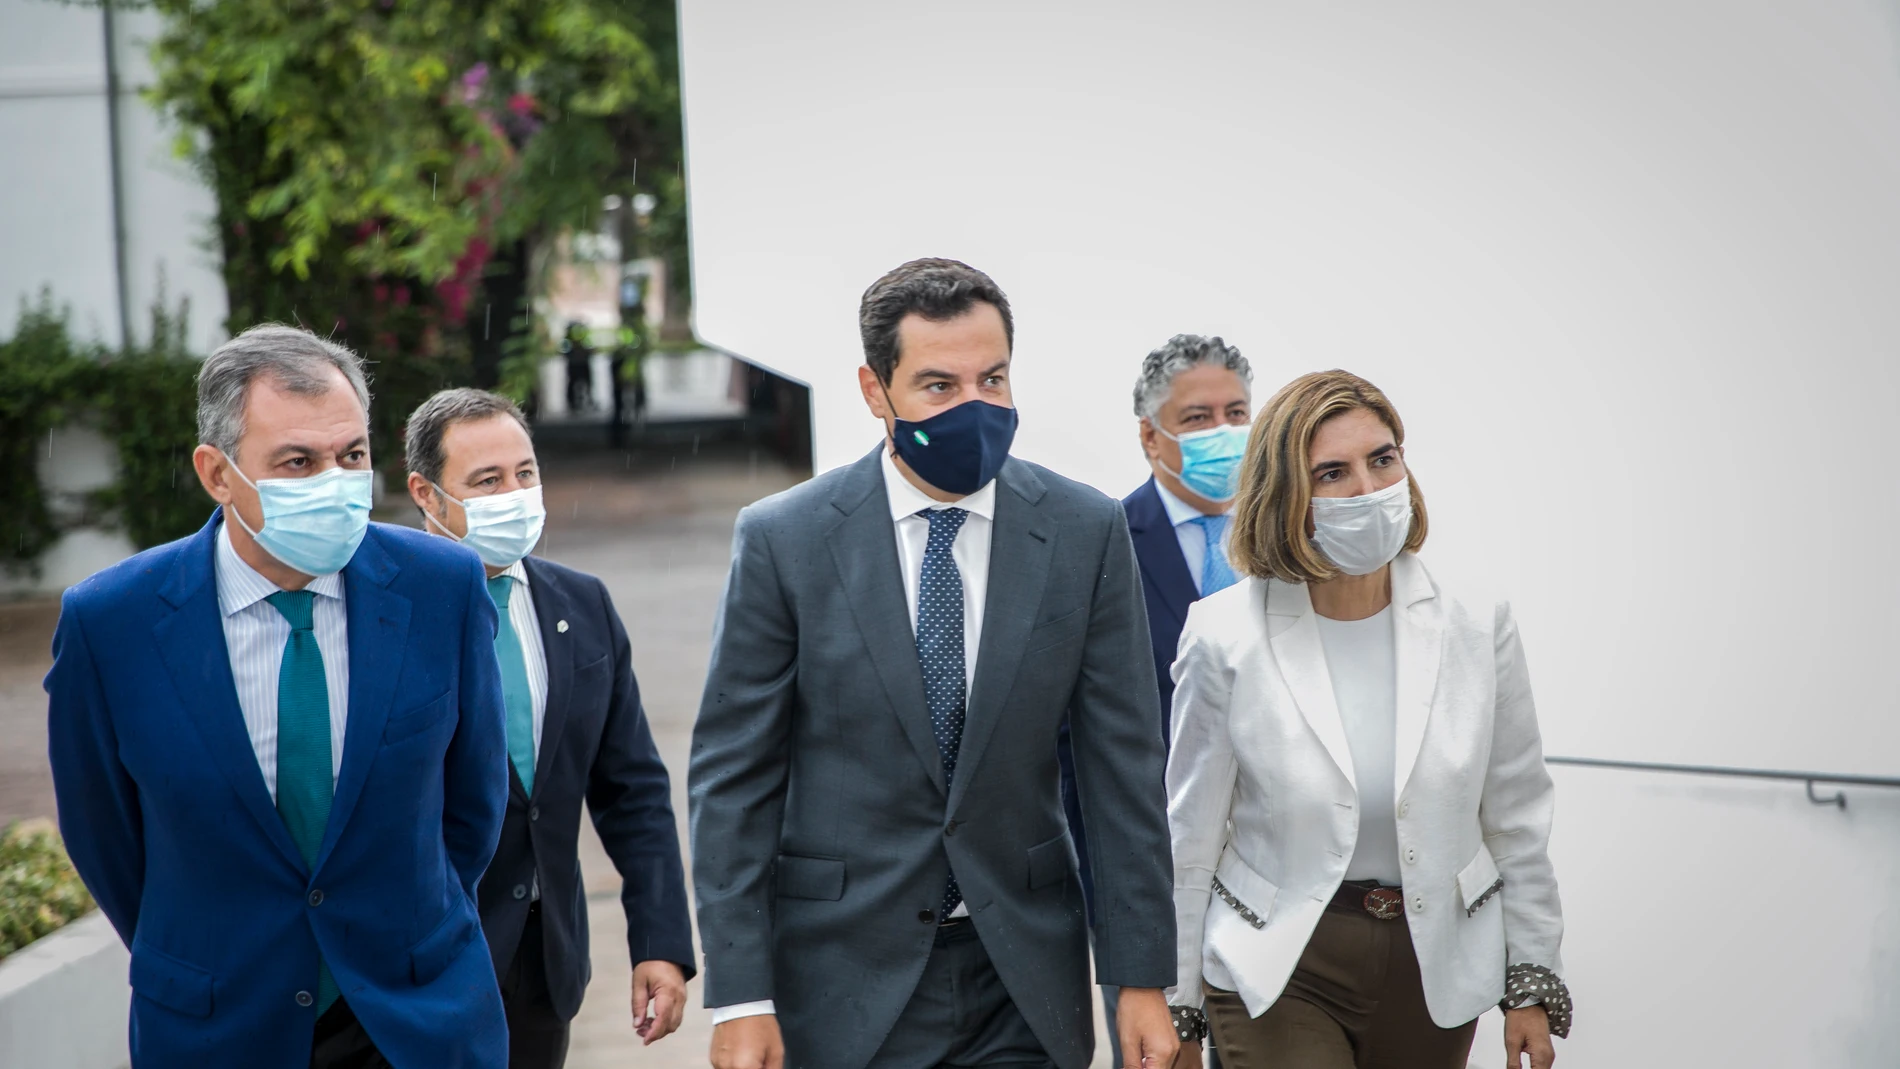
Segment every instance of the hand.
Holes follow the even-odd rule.
[[[774,1015],[757,1015],[730,1020],[716,1026],[712,1036],[710,1063],[713,1069],[784,1069],[784,1044]]]
[[[636,1033],[642,1037],[644,1046],[649,1046],[675,1031],[680,1026],[686,1001],[685,978],[682,969],[672,962],[654,960],[639,963],[632,973],[632,1014]]]
[[[1120,989],[1117,1011],[1117,1024],[1123,1057],[1128,1069],[1172,1069],[1181,1046],[1165,996],[1160,989],[1124,988]]]
[[[1203,1069],[1203,1051],[1200,1043],[1183,1043],[1174,1063],[1174,1069]]]
[[[1541,1004],[1505,1011],[1504,1042],[1506,1054],[1506,1065],[1512,1069],[1522,1069],[1522,1055],[1529,1054],[1531,1069],[1550,1069],[1555,1059],[1555,1052],[1551,1039],[1547,1012]]]

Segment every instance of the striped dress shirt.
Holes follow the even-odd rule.
[[[278,687],[281,664],[290,635],[289,621],[265,599],[282,589],[244,562],[231,543],[228,524],[220,524],[215,561],[215,574],[222,624],[239,704],[266,786],[274,802],[276,798],[278,730]],[[342,575],[338,573],[313,579],[306,589],[313,591],[313,627],[323,661],[330,714],[333,785],[342,763],[348,709],[349,651]]]

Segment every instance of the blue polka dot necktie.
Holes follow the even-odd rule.
[[[1231,518],[1226,514],[1212,516],[1200,516],[1191,521],[1202,528],[1205,548],[1200,594],[1205,597],[1231,586],[1238,580],[1231,566],[1223,539]]]
[[[313,868],[325,834],[333,800],[334,780],[329,699],[323,659],[313,628],[313,591],[271,593],[266,599],[290,624],[291,630],[280,664],[277,706],[277,757],[276,806],[305,863]],[[320,957],[316,1006],[319,1017],[338,999],[338,987]]]
[[[953,779],[965,720],[966,702],[966,664],[963,585],[951,549],[968,514],[964,509],[926,509],[918,514],[928,519],[929,533],[921,571],[917,602],[916,643],[932,727],[943,765],[946,791]],[[939,919],[947,918],[962,900],[954,872],[948,876]]]

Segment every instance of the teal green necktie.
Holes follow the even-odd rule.
[[[510,617],[509,606],[514,578],[504,575],[488,579],[488,591],[498,610],[499,622],[495,648],[500,667],[505,709],[507,751],[526,792],[532,793],[535,768],[532,693],[529,687],[524,650]]]
[[[326,831],[334,793],[330,706],[322,655],[313,628],[313,591],[271,593],[266,599],[289,623],[292,629],[281,661],[278,691],[277,808],[306,864],[313,868]],[[316,1007],[320,1016],[337,1000],[339,991],[332,975],[320,957]]]

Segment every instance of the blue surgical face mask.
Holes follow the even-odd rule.
[[[969,495],[995,479],[1007,459],[1018,423],[1017,410],[977,399],[960,404],[922,421],[914,422],[895,417],[894,405],[892,438],[895,452],[919,478],[948,494]]]
[[[1162,464],[1162,469],[1180,480],[1185,487],[1202,498],[1219,503],[1230,501],[1237,495],[1239,470],[1251,429],[1250,425],[1224,425],[1175,437],[1154,424],[1155,432],[1179,444],[1183,465],[1178,473]]]
[[[539,485],[503,493],[460,500],[449,495],[438,485],[430,483],[443,498],[459,504],[465,512],[467,534],[458,538],[430,514],[427,519],[446,535],[473,550],[487,566],[499,569],[509,568],[530,553],[540,538],[546,517],[542,489]]]
[[[251,481],[227,455],[230,469],[257,492],[264,520],[262,530],[252,530],[234,506],[229,512],[263,549],[280,562],[301,573],[315,577],[334,574],[347,565],[366,534],[373,497],[373,473],[335,467],[314,476]]]

